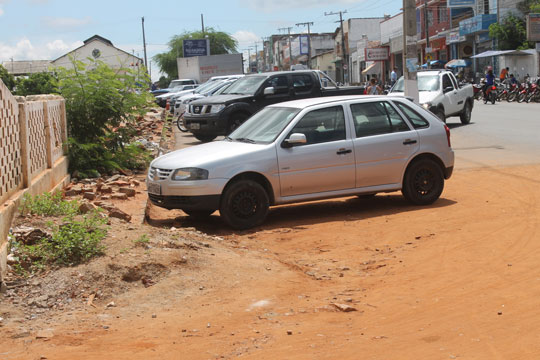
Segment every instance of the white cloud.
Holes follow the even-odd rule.
[[[261,42],[261,38],[254,33],[246,30],[240,30],[231,35],[233,36],[232,37],[238,41],[238,48],[241,49],[241,48],[249,46],[254,45],[255,42]]]
[[[71,30],[79,28],[89,24],[92,21],[90,17],[81,18],[63,17],[41,17],[41,21],[43,25],[50,28],[66,30]]]
[[[0,62],[9,60],[12,58],[15,60],[52,60],[82,45],[83,41],[76,41],[72,43],[67,43],[59,39],[51,41],[51,42],[36,46],[33,45],[30,40],[26,38],[23,38],[16,43],[12,45],[0,42]]]
[[[328,7],[330,3],[326,0],[240,0],[243,5],[260,11],[269,12],[279,11],[285,9],[299,8],[314,7],[318,7],[323,6]],[[358,4],[359,0],[335,0],[331,2],[331,6],[340,5]]]

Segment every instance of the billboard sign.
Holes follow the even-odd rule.
[[[447,3],[447,7],[450,8],[455,8],[470,7],[474,7],[476,2],[475,0],[448,0]]]
[[[385,61],[389,60],[389,47],[378,47],[376,48],[366,48],[365,51],[365,61]]]
[[[533,42],[540,42],[540,13],[532,13],[527,15],[527,40]]]
[[[298,38],[300,38],[300,55],[308,55],[309,51],[309,39],[308,35],[302,35]]]
[[[209,43],[208,39],[187,39],[183,41],[183,57],[206,56],[210,55]]]

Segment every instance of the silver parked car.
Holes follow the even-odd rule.
[[[370,96],[341,96],[291,101],[268,106],[254,115],[225,139],[172,152],[155,159],[151,164],[147,179],[148,194],[152,204],[169,209],[181,209],[191,216],[208,216],[217,210],[228,225],[236,229],[244,229],[259,225],[263,222],[271,205],[354,195],[369,195],[400,190],[410,202],[421,205],[433,203],[442,193],[445,179],[451,178],[454,162],[454,154],[450,144],[450,132],[447,126],[430,112],[402,97]]]

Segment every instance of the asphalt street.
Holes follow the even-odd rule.
[[[476,101],[473,109],[471,123],[467,125],[462,125],[458,117],[447,118],[447,123],[451,130],[451,142],[456,155],[455,168],[460,169],[531,164],[540,163],[540,103],[534,103],[526,104],[501,102],[494,105]],[[176,150],[201,143],[188,133],[182,133],[175,126]]]

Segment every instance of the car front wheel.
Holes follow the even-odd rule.
[[[220,210],[220,214],[226,223],[233,228],[239,230],[251,228],[262,224],[268,212],[269,206],[269,198],[264,188],[257,182],[250,180],[240,180],[228,186],[224,192],[221,201]]]
[[[444,183],[444,176],[442,171],[438,164],[432,160],[428,159],[422,159],[411,164],[407,170],[405,176],[402,189],[402,192],[405,198],[411,202],[418,205],[427,205],[432,203],[437,200],[443,191]]]

